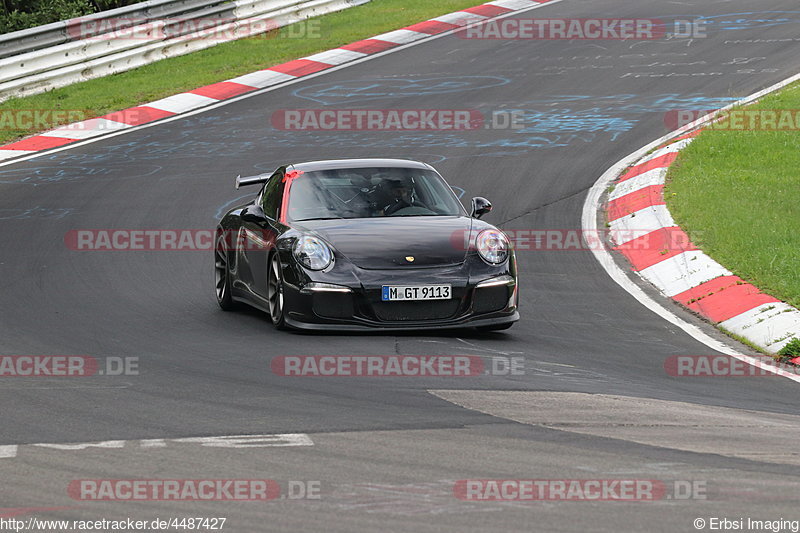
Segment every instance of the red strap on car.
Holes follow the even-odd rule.
[[[293,170],[285,173],[285,175],[283,179],[283,183],[284,182],[290,181],[299,177],[305,173],[302,171],[297,170]]]
[[[285,183],[281,205],[279,216],[279,221],[285,224],[287,219],[287,211],[290,192],[292,181],[305,173],[303,171],[293,170],[285,173],[282,183]]]

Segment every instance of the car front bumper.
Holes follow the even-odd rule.
[[[363,331],[378,329],[405,330],[464,328],[505,325],[519,320],[518,306],[519,296],[516,276],[506,269],[489,269],[472,276],[465,275],[465,265],[451,267],[394,271],[378,270],[358,272],[358,284],[332,284],[328,281],[299,285],[287,284],[284,290],[284,298],[287,324],[298,329],[323,330]],[[403,301],[382,302],[381,295],[383,285],[434,285],[447,284],[452,285],[452,298],[447,300]]]

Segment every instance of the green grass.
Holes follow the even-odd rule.
[[[779,359],[783,361],[788,361],[792,359],[800,356],[800,338],[794,338],[778,352]]]
[[[84,82],[27,97],[10,99],[0,104],[0,112],[11,109],[40,110],[85,110],[88,118],[131,107],[234,77],[336,47],[448,13],[480,4],[480,0],[373,0],[369,3],[313,19],[318,26],[308,28],[313,32],[309,38],[294,37],[298,32],[286,27],[275,31],[270,38],[256,37],[217,45],[208,49],[179,57],[167,59],[123,73]],[[35,134],[39,130],[0,129],[0,144],[5,144],[21,137]]]
[[[717,261],[736,274],[766,292],[794,306],[800,306],[800,131],[726,131],[710,129],[704,132],[683,152],[669,171],[665,195],[668,206],[676,221],[693,236],[694,242]],[[800,84],[796,84],[746,109],[785,109],[800,110]]]

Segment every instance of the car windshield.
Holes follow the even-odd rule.
[[[410,168],[352,168],[306,172],[299,175],[292,181],[288,205],[288,218],[294,221],[399,216],[457,216],[466,214],[463,207],[451,189],[437,173],[431,170]]]

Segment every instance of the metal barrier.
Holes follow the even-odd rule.
[[[0,101],[13,97],[34,94],[81,81],[126,71],[163,59],[197,51],[220,43],[260,34],[312,17],[366,3],[371,0],[149,0],[144,2],[79,18],[0,35]]]

